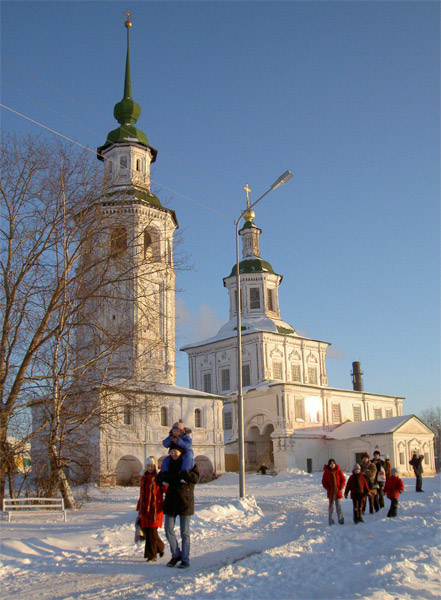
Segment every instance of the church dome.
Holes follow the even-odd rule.
[[[242,260],[239,264],[239,274],[250,273],[267,273],[276,274],[271,264],[263,259],[256,257],[253,257]],[[237,271],[237,266],[235,263],[229,276],[235,276]]]

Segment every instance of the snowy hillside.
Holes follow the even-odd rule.
[[[142,557],[142,548],[134,544],[134,519],[138,490],[133,488],[89,489],[90,500],[79,511],[69,512],[67,524],[54,517],[24,517],[1,523],[2,595],[3,599],[50,600],[119,599],[132,600],[189,598],[200,599],[343,599],[400,600],[433,599],[441,597],[440,553],[440,476],[424,479],[425,494],[414,493],[414,479],[404,479],[406,491],[401,498],[397,519],[386,519],[387,508],[374,515],[365,514],[365,524],[354,525],[352,521],[352,504],[350,500],[342,500],[346,524],[327,527],[327,497],[320,484],[321,475],[289,470],[276,477],[249,475],[246,481],[248,498],[238,501],[238,476],[229,473],[213,483],[196,486],[196,512],[192,522],[191,568],[186,571],[166,568],[169,552],[155,564],[147,564]]]

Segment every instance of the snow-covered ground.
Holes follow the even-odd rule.
[[[134,544],[134,519],[138,490],[134,488],[89,489],[90,500],[77,512],[69,512],[67,524],[57,517],[23,517],[1,524],[1,595],[4,599],[43,600],[123,599],[128,600],[191,598],[198,599],[353,599],[360,598],[376,600],[433,599],[441,597],[440,542],[440,476],[424,479],[425,494],[414,493],[414,479],[404,479],[406,491],[401,497],[397,519],[386,519],[387,508],[374,515],[365,514],[365,523],[355,526],[352,521],[352,504],[350,500],[342,500],[346,521],[344,525],[327,526],[327,501],[321,485],[321,475],[288,470],[275,477],[250,475],[246,479],[247,499],[238,501],[238,478],[236,474],[228,474],[209,484],[196,486],[196,510],[192,525],[191,567],[188,571],[166,568],[169,552],[155,564],[147,564],[143,558],[143,548]]]

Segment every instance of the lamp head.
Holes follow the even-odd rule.
[[[273,190],[285,183],[290,179],[294,176],[293,175],[291,171],[288,170],[282,174],[272,185],[270,189]]]

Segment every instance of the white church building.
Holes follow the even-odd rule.
[[[326,351],[330,343],[304,337],[281,318],[278,290],[283,277],[276,273],[270,263],[261,258],[259,243],[261,231],[254,222],[254,210],[244,214],[245,223],[239,233],[242,239],[242,260],[240,264],[242,332],[242,366],[244,417],[245,460],[246,470],[256,470],[263,460],[276,471],[291,467],[312,471],[321,470],[330,457],[334,457],[343,469],[349,470],[363,452],[387,454],[403,475],[410,472],[408,463],[413,451],[424,454],[426,474],[435,473],[433,432],[414,415],[403,416],[403,397],[370,393],[363,390],[359,363],[353,363],[354,390],[329,387],[326,369]],[[190,386],[199,390],[227,396],[223,411],[227,470],[238,470],[237,361],[237,342],[236,327],[237,309],[236,264],[230,274],[222,280],[229,293],[229,320],[215,336],[181,348],[188,354]]]
[[[175,277],[173,247],[173,235],[179,224],[174,211],[164,207],[150,189],[150,168],[157,156],[157,150],[150,145],[145,134],[134,126],[140,116],[141,108],[132,98],[129,52],[129,29],[132,24],[127,16],[127,51],[123,99],[115,105],[114,116],[120,125],[108,134],[105,142],[98,150],[98,158],[103,162],[106,184],[105,192],[95,203],[90,216],[98,221],[98,227],[86,227],[93,235],[89,241],[90,253],[86,253],[83,260],[95,259],[89,273],[90,281],[105,279],[97,294],[90,297],[82,310],[87,317],[76,333],[76,350],[86,364],[88,360],[93,363],[97,373],[107,373],[104,380],[100,377],[96,385],[84,385],[77,390],[71,402],[84,403],[85,410],[98,406],[97,418],[78,431],[71,463],[67,469],[72,478],[83,472],[100,484],[123,484],[136,483],[148,457],[153,455],[160,463],[168,451],[161,445],[174,422],[182,418],[186,427],[192,429],[193,451],[203,480],[212,478],[213,474],[224,472],[224,446],[222,422],[223,399],[221,395],[175,386]],[[46,454],[43,450],[46,427],[33,439],[32,450],[33,464],[38,472]],[[34,431],[45,422],[45,403],[33,404]],[[106,354],[102,365],[95,359],[103,350],[103,338],[110,347],[116,338],[120,340],[111,354]],[[108,419],[109,407],[115,407],[114,414]]]

